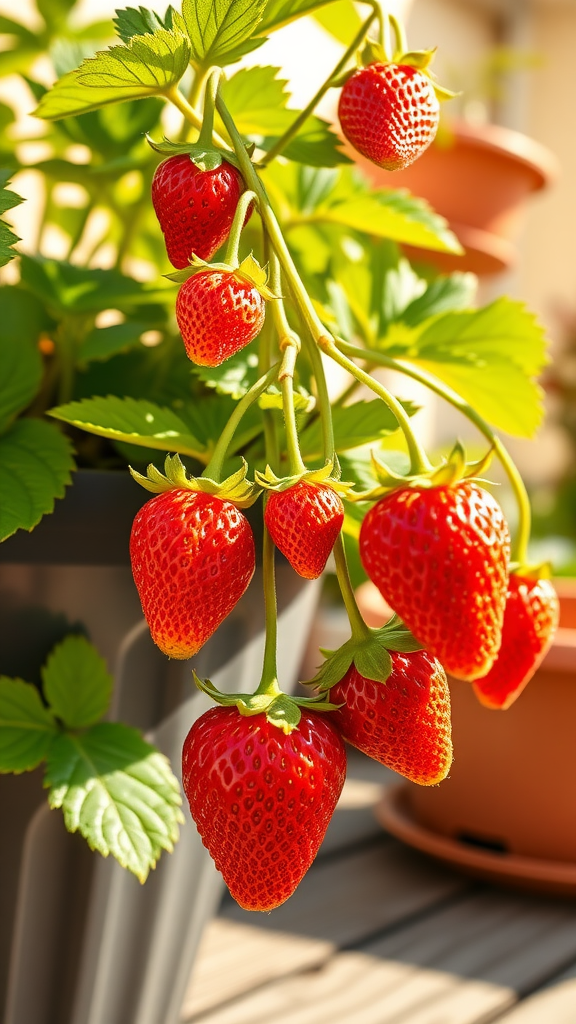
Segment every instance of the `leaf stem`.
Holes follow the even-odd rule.
[[[237,205],[226,249],[225,259],[225,263],[229,264],[233,269],[237,268],[239,264],[238,253],[241,235],[249,207],[255,201],[258,205],[258,198],[253,191],[247,190],[241,195]]]
[[[223,430],[215,447],[212,455],[202,475],[219,482],[221,478],[222,467],[229,446],[236,430],[241,420],[251,406],[277,377],[279,368],[278,361],[254,384],[238,403]]]
[[[358,607],[350,579],[346,558],[342,534],[340,531],[333,549],[338,581],[350,623],[353,639],[360,640],[370,635],[370,629],[364,621]]]
[[[360,358],[397,371],[419,382],[441,397],[468,418],[491,444],[507,475],[517,503],[519,515],[518,527],[512,550],[512,561],[524,567],[528,562],[528,546],[531,529],[531,511],[529,498],[522,478],[513,460],[502,441],[489,424],[477,411],[455,392],[432,375],[376,350],[359,348],[339,340],[338,345],[342,351],[355,358]]]
[[[373,21],[377,17],[381,23],[381,11],[376,0],[368,1],[373,9],[371,14],[362,25],[354,37],[344,54],[331,73],[314,95],[308,104],[299,114],[285,132],[276,141],[259,164],[260,167],[265,167],[281,154],[285,148],[298,132],[328,90],[333,87],[333,83],[343,71],[350,59],[363,41]]]

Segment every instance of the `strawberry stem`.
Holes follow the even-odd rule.
[[[349,619],[353,639],[359,641],[366,639],[370,634],[370,629],[364,621],[357,604],[349,575],[342,533],[340,532],[334,546],[333,550],[339,586]]]
[[[279,368],[278,361],[253,385],[236,406],[219,438],[212,455],[202,475],[220,483],[222,473],[222,469],[226,454],[235,432],[242,418],[251,406],[277,377]]]
[[[225,259],[224,262],[229,265],[231,269],[236,269],[239,265],[239,261],[238,254],[241,236],[245,221],[250,206],[254,201],[258,206],[258,198],[253,191],[247,190],[241,195],[237,205],[226,249]]]
[[[402,22],[391,13],[390,12],[388,19],[393,28],[396,42],[396,48],[392,60],[400,60],[402,56],[408,52],[408,46],[406,33]]]
[[[501,440],[484,418],[456,393],[425,371],[416,369],[377,350],[359,348],[339,340],[338,347],[350,356],[368,361],[400,372],[423,384],[437,394],[467,417],[493,446],[495,452],[507,475],[516,499],[519,515],[518,527],[512,550],[512,561],[524,566],[528,560],[527,552],[531,529],[531,511],[529,498],[522,478],[512,458]]]
[[[265,621],[266,635],[264,656],[261,680],[255,693],[276,696],[281,694],[277,676],[277,611],[275,581],[275,548],[266,526],[264,530],[263,553],[263,585],[265,609]]]
[[[380,34],[383,26],[382,14],[377,0],[365,0],[373,8],[372,12],[357,32],[346,51],[329,76],[320,87],[307,105],[299,114],[285,132],[279,137],[258,165],[263,168],[270,164],[275,158],[281,154],[289,143],[296,135],[328,90],[333,87],[333,81],[338,78],[365,38],[375,18],[377,18],[380,26]]]
[[[301,455],[294,407],[293,380],[296,361],[301,345],[299,337],[289,326],[282,297],[271,302],[272,317],[278,336],[278,344],[282,357],[278,380],[281,386],[287,450],[290,474],[294,476],[307,471]],[[280,264],[275,253],[271,259],[271,288],[276,295],[281,295],[281,281]]]
[[[194,108],[182,94],[176,85],[169,88],[163,95],[175,106],[189,123],[201,133],[203,125],[203,118]],[[229,150],[230,148],[228,144],[218,133],[214,132],[210,140],[210,144],[217,147],[218,149]]]

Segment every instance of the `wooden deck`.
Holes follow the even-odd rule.
[[[317,860],[293,897],[270,915],[244,913],[227,896],[219,915],[206,930],[183,1008],[182,1020],[189,1024],[417,1024],[576,1024],[576,902],[525,895],[473,882],[412,851],[381,831],[371,812],[383,785],[397,778],[370,760],[352,755],[344,793]]]

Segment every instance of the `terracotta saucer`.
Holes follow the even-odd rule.
[[[405,783],[388,787],[383,798],[374,810],[379,821],[388,832],[409,845],[472,876],[505,885],[550,894],[576,896],[576,863],[540,860],[523,856],[480,849],[457,840],[433,832],[418,823],[413,816],[409,804],[410,785]]]

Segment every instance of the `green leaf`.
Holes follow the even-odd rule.
[[[128,321],[127,322],[103,328],[94,328],[84,339],[78,350],[77,357],[79,362],[88,362],[94,360],[106,360],[120,352],[125,351],[139,344],[142,333],[147,330],[147,323]]]
[[[316,21],[341,43],[348,45],[360,28],[362,20],[352,0],[339,0],[320,8],[314,15]]]
[[[177,84],[186,70],[190,59],[190,44],[180,32],[161,29],[152,34],[133,36],[126,46],[120,45],[98,52],[95,56],[84,61],[78,69],[64,76],[43,96],[35,113],[38,117],[53,120],[94,110],[108,104],[160,94]]]
[[[44,694],[54,714],[70,729],[80,729],[94,724],[106,713],[111,699],[113,681],[107,670],[105,661],[85,637],[70,635],[53,649],[42,671]]]
[[[434,212],[425,200],[414,197],[407,192],[398,190],[384,190],[367,195],[348,198],[341,202],[327,203],[320,206],[315,210],[314,219],[342,225],[374,236],[381,237],[431,250],[461,254],[463,251],[455,235],[450,231],[444,218]]]
[[[184,421],[170,409],[160,407],[145,400],[109,396],[93,398],[56,407],[49,411],[49,415],[93,434],[157,450],[175,452],[206,461],[204,445],[190,431]]]
[[[37,688],[19,679],[0,678],[0,773],[12,772],[17,773],[32,770],[46,757],[51,745],[58,733],[57,725],[50,711],[44,707]]]
[[[369,401],[361,401],[349,406],[333,408],[333,420],[336,448],[337,452],[343,452],[377,440],[398,430],[397,420],[380,399],[376,399]],[[322,453],[322,437],[320,420],[317,416],[301,433],[300,440],[303,455],[309,459],[319,459]],[[401,403],[409,415],[413,415],[418,409],[410,403]]]
[[[41,382],[43,370],[41,357],[36,344],[23,332],[21,338],[16,338],[12,335],[4,336],[0,325],[0,432],[4,431],[15,415],[27,407],[35,396]],[[0,289],[0,297],[7,289]]]
[[[399,318],[404,323],[410,326],[415,326],[424,320],[442,313],[464,309],[473,304],[478,284],[476,276],[470,273],[457,272],[447,276],[439,276],[429,283],[422,295],[411,301],[403,310]]]
[[[339,148],[341,141],[337,135],[333,132],[329,123],[315,116],[308,118],[297,134],[283,150],[283,156],[291,160],[308,166],[333,168],[338,165],[351,163],[350,158]],[[265,138],[261,147],[268,150],[275,142],[277,138]]]
[[[193,60],[204,67],[216,64],[224,64],[232,62],[230,57],[238,58],[242,52],[242,47],[252,34],[260,21],[266,4],[266,0],[183,0],[182,13],[190,40]],[[252,44],[248,49],[253,49],[256,44]]]
[[[516,436],[532,437],[542,419],[541,390],[534,379],[546,363],[545,335],[542,327],[522,303],[502,297],[481,310],[447,313],[425,322],[411,332],[406,332],[394,342],[394,333],[382,344],[391,353],[428,371],[459,394],[496,427]]]
[[[245,135],[263,136],[283,133],[297,115],[298,111],[289,111],[285,109],[290,96],[286,90],[287,80],[277,78],[280,68],[269,66],[257,66],[241,69],[221,85],[222,96],[241,134]]]
[[[258,27],[258,34],[262,35],[278,29],[296,19],[308,14],[330,2],[330,0],[268,0],[262,20]]]
[[[71,445],[69,441],[56,426],[38,419],[25,418],[16,421],[0,439],[0,541],[4,540],[20,528],[31,531],[45,514],[53,511],[55,499],[64,496],[65,486],[71,483],[71,472],[74,468]]]
[[[20,239],[10,228],[4,221],[0,221],[0,267],[4,266],[17,255],[13,250],[13,247]],[[19,205],[23,200],[15,193],[5,187],[11,176],[11,172],[2,170],[0,173],[0,217],[9,210]]]
[[[258,378],[258,355],[253,352],[242,351],[216,367],[193,366],[193,371],[204,383],[207,387],[215,389],[218,394],[225,395],[230,395],[233,399],[238,400],[243,397]]]
[[[165,301],[173,296],[173,288],[166,286],[153,286],[142,283],[113,270],[96,269],[79,267],[65,262],[40,257],[22,256],[21,261],[21,279],[24,286],[56,313],[96,313],[109,308],[129,309],[143,305]]]
[[[138,35],[153,34],[160,29],[171,28],[156,12],[141,6],[137,8],[129,8],[117,10],[113,22],[116,33],[124,43],[128,43],[131,38]]]
[[[179,786],[166,758],[143,739],[137,731],[119,723],[100,723],[79,736],[61,735],[53,744],[48,757],[45,785],[49,790],[49,803],[52,808],[62,808],[66,827],[71,832],[80,831],[92,849],[106,857],[111,855],[143,883],[164,849],[171,852],[179,836],[178,824],[183,821]]]

